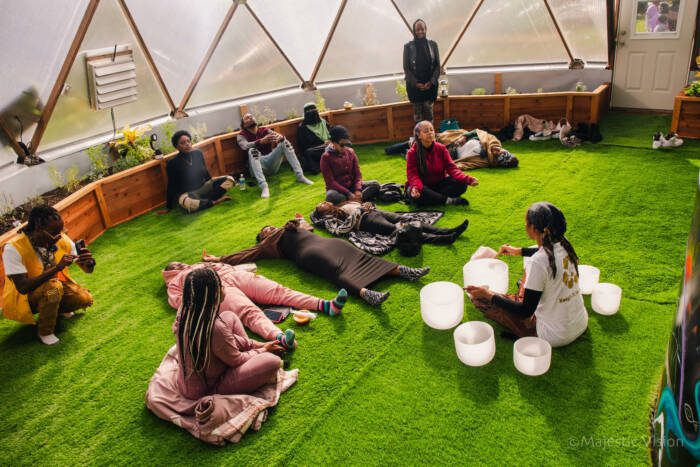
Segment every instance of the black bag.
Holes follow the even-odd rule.
[[[387,183],[380,186],[378,197],[377,198],[379,202],[386,203],[390,203],[397,202],[402,200],[404,195],[402,186],[396,183]]]
[[[396,232],[396,245],[401,255],[411,257],[418,255],[421,249],[422,243],[421,239],[422,235],[422,228],[420,222],[409,222]]]

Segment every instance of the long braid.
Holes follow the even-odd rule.
[[[552,278],[556,277],[556,264],[555,257],[553,249],[554,245],[552,241],[550,227],[546,227],[543,232],[542,245],[548,257],[550,267],[552,270]]]
[[[211,350],[211,337],[214,323],[218,316],[218,311],[221,298],[221,283],[218,274],[210,268],[201,268],[193,271],[186,277],[182,303],[179,311],[180,317],[180,322],[178,330],[178,340],[179,354],[185,377],[189,379],[194,373],[202,376],[210,364]],[[192,366],[187,368],[190,361]]]
[[[573,247],[569,241],[565,236],[562,236],[561,243],[565,250],[566,250],[570,260],[573,262],[577,273],[578,274],[579,259]]]
[[[418,171],[420,176],[423,177],[427,174],[427,164],[426,157],[427,149],[423,145],[419,138],[420,131],[422,126],[423,122],[420,122],[415,125],[414,130],[414,142],[416,149],[415,153]]]
[[[542,233],[542,246],[548,257],[549,264],[552,270],[552,277],[556,277],[556,263],[553,249],[556,243],[560,243],[575,266],[577,273],[579,260],[571,244],[565,236],[567,228],[566,220],[562,212],[555,206],[547,202],[539,202],[530,206],[527,213],[526,218],[528,224],[534,227],[537,231]]]

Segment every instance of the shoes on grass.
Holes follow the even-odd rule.
[[[670,133],[665,136],[660,132],[654,133],[652,144],[652,149],[667,148],[673,148],[680,147],[684,141],[675,133]]]

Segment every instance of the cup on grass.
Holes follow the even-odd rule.
[[[470,321],[460,325],[454,330],[454,337],[455,347],[459,360],[463,363],[467,365],[476,367],[485,365],[491,361],[495,354],[495,341],[493,328],[487,323],[480,321]]]
[[[457,325],[462,321],[464,312],[464,294],[462,289],[459,285],[449,282],[442,281],[431,283],[423,287],[420,292],[420,297],[421,315],[425,323],[432,328],[442,330],[452,328]]]
[[[538,376],[547,372],[550,366],[552,349],[550,344],[546,340],[536,337],[523,337],[516,341],[513,348],[513,359],[515,367],[522,373],[529,376]]]
[[[593,290],[591,300],[591,304],[594,311],[602,315],[613,315],[618,311],[620,304],[622,291],[620,287],[614,284],[608,283],[598,283]]]

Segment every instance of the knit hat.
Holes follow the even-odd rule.
[[[330,140],[335,143],[339,143],[341,140],[345,139],[350,140],[349,134],[346,128],[340,125],[337,125],[330,128],[329,132],[330,136]]]

